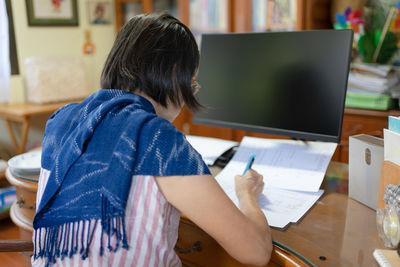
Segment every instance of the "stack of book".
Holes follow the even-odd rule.
[[[228,30],[228,0],[209,1],[211,0],[191,0],[190,3],[190,28],[199,45],[201,42],[201,33],[210,33],[227,32]]]
[[[10,209],[13,203],[17,198],[16,194],[16,190],[15,186],[8,186],[4,187],[0,187],[0,217],[2,217],[3,213],[8,212]]]
[[[398,100],[400,97],[400,80],[393,66],[376,64],[357,63],[353,63],[349,74],[347,95],[346,96],[346,107],[375,109],[382,110],[386,110],[398,107]]]

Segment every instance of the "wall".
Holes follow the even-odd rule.
[[[25,101],[24,75],[25,74],[24,61],[27,57],[34,56],[82,56],[87,67],[91,88],[95,91],[99,89],[99,79],[104,62],[115,38],[115,29],[114,16],[112,16],[112,23],[105,25],[89,25],[88,0],[77,0],[78,4],[79,26],[71,27],[38,27],[28,26],[25,0],[12,0],[12,7],[17,50],[20,69],[20,75],[13,75],[11,79],[11,103],[19,103]],[[28,138],[28,142],[27,147],[31,147],[41,143],[43,135],[43,130],[47,116],[34,118]],[[82,51],[82,47],[84,43],[84,30],[91,30],[92,41],[96,47],[96,52],[92,55],[83,55]],[[5,150],[12,152],[11,142],[3,122],[0,122],[0,152]],[[21,128],[14,124],[15,131],[19,132]],[[113,1],[110,6],[113,12]]]

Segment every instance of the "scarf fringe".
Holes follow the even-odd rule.
[[[88,257],[91,244],[92,243],[96,228],[100,220],[96,219],[94,220],[83,220],[65,223],[57,226],[41,227],[34,230],[34,261],[38,258],[46,258],[46,267],[56,263],[57,257],[62,260],[66,257],[72,258],[72,256],[78,253],[81,255],[81,259],[84,260]],[[102,230],[100,242],[100,256],[104,255],[103,237],[105,233],[107,236],[107,249],[111,252],[116,252],[122,243],[122,248],[129,249],[127,239],[124,219],[125,215],[113,215],[116,210],[111,204],[106,197],[102,196],[102,207],[101,222]],[[112,247],[111,240],[115,235],[115,246]]]

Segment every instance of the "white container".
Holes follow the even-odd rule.
[[[382,138],[375,137],[370,135],[360,134],[361,135],[349,136],[349,197],[354,199],[371,208],[377,211],[378,205],[381,171],[384,156],[384,143]]]
[[[81,58],[77,57],[30,57],[25,60],[26,77],[27,101],[30,102],[40,104],[65,101],[84,98],[90,95],[85,66]]]

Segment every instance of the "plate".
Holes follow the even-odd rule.
[[[30,152],[18,155],[10,159],[8,162],[9,167],[14,171],[20,173],[20,174],[25,173],[33,174],[34,173],[40,173],[41,165],[41,151],[33,151],[31,152]]]
[[[20,172],[14,169],[10,168],[10,173],[16,177],[33,182],[38,182],[40,173],[35,172],[35,173]]]

